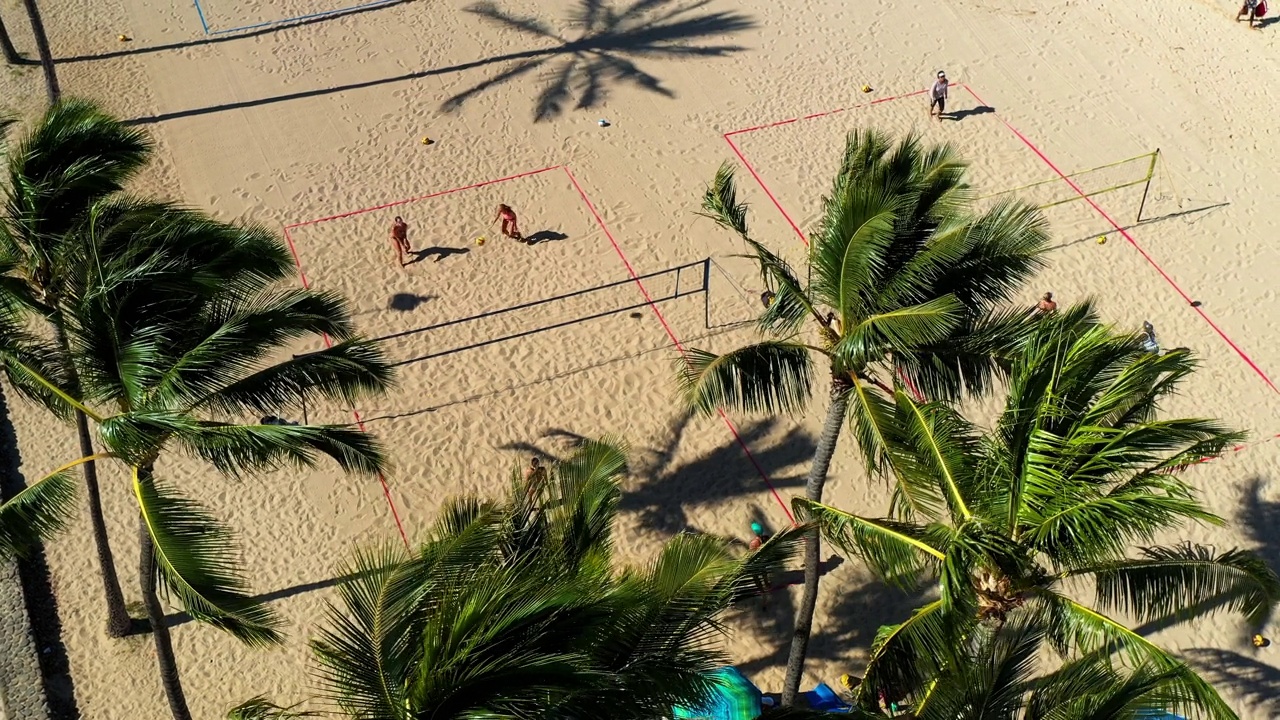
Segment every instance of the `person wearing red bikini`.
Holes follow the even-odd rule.
[[[501,231],[504,236],[515,240],[522,243],[528,243],[518,229],[518,223],[516,215],[510,206],[501,203],[497,207],[497,212],[493,222],[501,221]]]

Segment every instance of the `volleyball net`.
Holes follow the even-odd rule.
[[[1071,183],[1064,181],[1063,177],[1053,177],[980,197],[979,200],[993,200],[1016,196],[1044,210],[1107,195],[1129,191],[1136,224],[1141,221],[1160,158],[1160,149],[1064,175]],[[1078,192],[1071,184],[1079,188]]]

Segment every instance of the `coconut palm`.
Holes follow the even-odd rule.
[[[675,705],[701,703],[710,685],[705,673],[727,662],[715,643],[727,611],[738,601],[759,592],[754,578],[783,562],[803,536],[797,531],[782,532],[754,553],[734,552],[729,541],[684,533],[666,542],[653,562],[639,568],[615,569],[613,532],[625,466],[624,448],[610,441],[586,441],[566,460],[527,480],[513,479],[511,491],[502,503],[466,497],[447,503],[418,551],[410,555],[399,549],[362,554],[348,570],[354,579],[342,585],[315,646],[328,696],[349,716],[363,719],[589,717],[649,719]]]
[[[18,387],[84,413],[96,425],[107,454],[130,467],[130,488],[139,506],[139,572],[142,594],[155,641],[163,686],[175,720],[190,718],[157,589],[162,586],[192,617],[223,629],[252,645],[278,641],[278,620],[262,602],[249,595],[229,531],[197,504],[186,498],[156,467],[166,454],[176,451],[199,458],[225,474],[236,476],[288,466],[307,467],[326,455],[350,473],[375,474],[383,463],[380,448],[371,437],[350,426],[277,425],[252,419],[320,398],[351,405],[390,386],[391,369],[376,348],[354,336],[350,313],[341,297],[304,289],[275,289],[289,274],[289,257],[279,240],[263,228],[230,226],[166,205],[127,201],[98,204],[79,236],[87,241],[68,274],[79,290],[67,299],[67,337],[83,395],[76,398],[37,365],[42,356],[25,348],[0,347],[8,377]],[[297,341],[334,339],[331,349],[279,360]]]
[[[53,105],[24,139],[8,148],[7,181],[3,189],[4,214],[0,219],[0,305],[4,306],[10,334],[33,323],[46,326],[55,341],[51,361],[59,366],[66,390],[74,397],[80,397],[80,380],[69,359],[64,301],[75,291],[67,284],[69,257],[81,241],[74,235],[83,227],[94,205],[115,194],[147,162],[151,147],[145,136],[110,117],[88,101],[70,100]],[[89,513],[106,607],[108,633],[115,638],[128,634],[132,625],[120,586],[105,525],[95,461],[91,459],[82,464]],[[72,412],[82,457],[92,458],[95,452],[87,416],[78,410]],[[48,406],[60,415],[67,414],[64,403],[54,402]],[[3,138],[5,126],[0,126],[0,142]]]
[[[1048,643],[1060,653],[1103,657],[1118,665],[1168,674],[1181,702],[1213,718],[1235,717],[1210,684],[1113,615],[1118,612],[1142,622],[1180,623],[1226,608],[1254,622],[1264,619],[1280,598],[1280,579],[1254,554],[1236,549],[1219,552],[1193,544],[1150,545],[1154,538],[1188,521],[1220,523],[1197,499],[1194,489],[1178,475],[1190,466],[1219,456],[1242,437],[1207,419],[1158,419],[1159,405],[1196,366],[1185,349],[1157,355],[1143,349],[1139,336],[1119,334],[1100,324],[1088,303],[1041,320],[1011,369],[1006,406],[990,430],[982,432],[946,405],[920,402],[899,389],[885,435],[887,464],[898,485],[890,517],[869,518],[798,497],[794,507],[801,517],[815,519],[830,542],[864,559],[872,571],[891,585],[914,588],[935,582],[939,598],[916,609],[902,624],[882,628],[874,643],[861,692],[928,698],[929,683],[957,663],[951,651],[986,626],[997,626],[1030,613],[1041,619]],[[1093,602],[1079,599],[1092,588]]]
[[[1026,313],[996,310],[1042,263],[1047,228],[1038,210],[1008,201],[983,212],[974,211],[964,164],[949,147],[925,148],[914,135],[894,145],[884,133],[857,130],[849,135],[842,160],[808,247],[806,283],[782,259],[749,233],[746,206],[738,201],[732,169],[722,166],[702,201],[706,214],[741,237],[758,263],[768,290],[758,326],[768,339],[719,355],[694,348],[680,364],[679,379],[687,404],[706,413],[724,407],[753,412],[801,412],[808,407],[812,394],[815,357],[824,363],[829,378],[827,415],[806,483],[806,498],[819,501],[843,423],[850,422],[869,470],[882,467],[882,422],[892,403],[892,385],[898,376],[924,395],[943,401],[986,390],[1027,324]],[[806,546],[804,594],[798,609],[782,704],[792,703],[798,691],[817,595],[819,548],[816,532]]]

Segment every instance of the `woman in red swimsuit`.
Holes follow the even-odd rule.
[[[518,241],[524,243],[525,241],[518,228],[516,213],[506,204],[499,204],[497,207],[497,213],[495,217],[494,222],[501,220],[501,231],[504,236]]]

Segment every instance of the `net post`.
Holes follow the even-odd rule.
[[[711,329],[710,319],[709,284],[711,259],[709,255],[703,262],[703,280],[704,308],[704,329]]]
[[[1148,172],[1145,183],[1144,190],[1137,214],[1135,223],[1140,223],[1143,210],[1146,202],[1160,151],[1158,147],[1152,154]]]
[[[309,425],[305,394],[302,394],[300,400],[301,404],[302,418],[302,425]],[[299,355],[293,353],[290,357],[294,360],[298,359]]]

